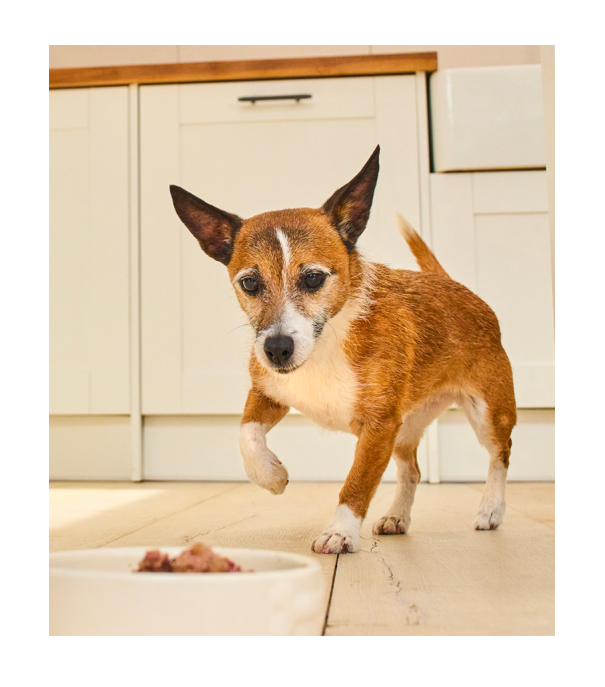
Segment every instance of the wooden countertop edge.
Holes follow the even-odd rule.
[[[49,89],[138,84],[153,84],[234,81],[335,77],[389,75],[437,71],[437,53],[433,52],[282,59],[180,63],[60,69],[49,69]]]

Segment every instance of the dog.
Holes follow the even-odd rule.
[[[502,346],[498,320],[488,305],[467,288],[451,279],[415,230],[400,216],[400,229],[421,270],[402,270],[367,261],[355,246],[369,219],[379,168],[379,145],[360,172],[317,209],[303,208],[266,212],[246,220],[212,206],[176,185],[170,187],[176,213],[209,256],[225,265],[238,300],[256,335],[248,365],[252,384],[245,406],[240,431],[240,448],[248,478],[274,494],[282,494],[288,483],[288,471],[267,445],[266,434],[294,407],[325,428],[352,433],[358,438],[353,464],[341,491],[333,519],[311,546],[316,553],[336,554],[357,552],[361,524],[391,456],[397,464],[397,488],[391,508],[372,526],[375,534],[405,534],[410,526],[410,514],[420,473],[415,454],[425,428],[453,403],[463,410],[490,458],[486,485],[473,527],[478,530],[496,529],[502,522],[505,508],[505,486],[516,412],[511,365]]]

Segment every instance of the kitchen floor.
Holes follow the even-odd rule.
[[[211,545],[282,550],[317,557],[325,575],[326,635],[554,635],[554,483],[510,483],[507,488],[507,509],[503,526],[497,531],[477,532],[470,527],[481,497],[483,484],[422,484],[418,487],[409,535],[373,536],[370,525],[388,509],[396,486],[388,482],[380,486],[361,531],[361,550],[353,555],[318,555],[310,552],[311,543],[330,520],[342,485],[335,483],[291,483],[284,494],[276,497],[250,483],[121,482],[52,482],[50,486],[50,551],[99,547],[188,545],[197,539]]]

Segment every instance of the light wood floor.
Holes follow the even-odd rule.
[[[318,555],[311,552],[310,544],[331,518],[341,484],[332,483],[291,483],[284,494],[276,497],[249,483],[161,483],[53,482],[50,489],[50,551],[95,547],[185,545],[197,539],[211,545],[272,549],[302,553],[318,558],[325,573],[326,635],[554,635],[554,483],[510,483],[507,488],[507,510],[503,526],[497,531],[477,532],[470,528],[484,486],[479,484],[421,484],[417,492],[409,535],[375,536],[371,532],[371,523],[387,510],[396,485],[381,484],[361,531],[362,551],[353,555]]]

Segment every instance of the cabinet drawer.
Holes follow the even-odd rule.
[[[178,85],[180,106],[179,111],[180,124],[191,124],[322,119],[361,118],[374,117],[374,93],[372,76],[346,79],[311,79],[203,84]],[[251,102],[238,100],[241,97],[298,95],[312,95],[304,99],[274,100]]]

